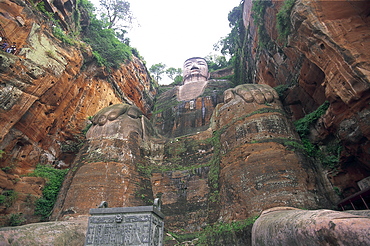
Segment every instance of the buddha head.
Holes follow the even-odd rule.
[[[200,57],[195,57],[187,59],[184,63],[183,70],[183,84],[191,83],[192,82],[196,82],[207,81],[209,77],[208,66],[205,59]]]

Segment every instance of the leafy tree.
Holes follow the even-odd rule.
[[[243,22],[242,16],[243,14],[242,5],[233,8],[233,10],[229,12],[228,16],[229,24],[230,28],[232,28],[231,32],[225,37],[220,39],[218,43],[214,44],[214,50],[220,50],[223,55],[227,55],[228,53],[231,57],[232,56],[236,54],[237,50],[241,45],[242,39],[239,37],[245,33],[245,28]]]
[[[165,71],[166,65],[162,63],[157,63],[159,64],[155,64],[150,67],[149,70],[153,75],[157,82],[158,81],[162,79],[161,75],[166,72]]]
[[[168,77],[172,80],[175,80],[176,77],[180,75],[180,77],[182,73],[182,69],[180,68],[176,68],[178,69],[171,67],[167,69],[166,68],[165,72]]]
[[[107,22],[107,28],[110,29],[116,27],[116,28],[120,27],[119,22],[122,21],[126,23],[124,24],[128,24],[131,25],[133,17],[133,15],[130,9],[130,4],[128,1],[122,0],[100,0],[99,2],[101,6],[101,12],[102,10],[101,18]],[[128,26],[123,26],[126,27]]]
[[[174,79],[173,85],[174,84],[175,85],[181,85],[183,81],[183,76],[181,75],[177,75]]]
[[[91,46],[93,50],[93,54],[97,61],[100,66],[113,67],[118,68],[120,64],[127,60],[130,60],[132,54],[131,49],[128,44],[121,41],[117,38],[117,35],[114,30],[107,28],[106,22],[98,19],[93,13],[94,9],[90,2],[87,0],[82,0],[79,4],[79,11],[86,13],[84,17],[89,19],[89,21],[85,21],[86,25],[84,25],[82,35],[83,40]],[[122,39],[123,39],[123,36],[118,36]],[[121,34],[124,35],[124,32]]]
[[[247,39],[247,34],[246,29],[243,22],[243,0],[240,5],[233,8],[233,10],[229,12],[228,18],[229,22],[229,26],[232,28],[230,33],[224,38],[214,45],[214,50],[221,49],[221,53],[224,55],[228,54],[232,57],[230,62],[231,62],[234,68],[234,77],[233,81],[235,85],[240,84],[246,83],[247,81],[246,65],[247,51],[246,45]]]
[[[120,29],[115,32],[116,36],[120,41],[128,46],[130,45],[130,39],[126,37],[125,36],[126,33],[127,35],[127,31],[122,29]]]
[[[229,62],[227,61],[225,56],[222,56],[214,54],[210,54],[206,56],[205,59],[207,63],[208,67],[210,71],[213,71],[227,67],[229,64]]]

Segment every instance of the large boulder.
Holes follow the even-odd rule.
[[[256,246],[261,245],[287,245],[291,246],[298,245],[370,245],[370,213],[362,215],[354,215],[349,213],[323,209],[319,210],[303,210],[290,207],[277,207],[264,211],[256,221],[253,226],[252,233],[252,245]]]
[[[13,227],[6,227],[0,228],[0,246],[21,245],[44,245],[63,246],[67,245],[80,246],[84,245],[85,237],[87,229],[88,223],[88,217],[81,217],[74,220],[53,222],[49,222],[30,224],[21,226]]]

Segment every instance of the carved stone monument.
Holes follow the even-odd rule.
[[[85,243],[85,246],[95,246],[99,245],[110,246],[122,245],[149,246],[159,246],[163,245],[163,238],[164,224],[163,220],[164,216],[160,209],[160,200],[156,198],[153,206],[126,207],[110,208],[101,208],[91,209],[90,212],[91,216],[89,220]]]
[[[192,134],[204,131],[208,129],[213,111],[217,104],[223,102],[223,92],[227,89],[233,87],[233,83],[225,79],[211,79],[207,63],[205,59],[200,57],[193,57],[185,60],[183,67],[183,80],[182,85],[173,88],[162,93],[158,96],[154,111],[153,122],[160,134],[166,137],[175,137]]]
[[[178,99],[181,101],[187,101],[195,98],[199,96],[203,93],[205,87],[206,87],[209,77],[208,66],[205,59],[200,57],[195,57],[187,59],[184,63],[183,70],[183,75],[184,79],[183,81],[183,85],[178,88]]]

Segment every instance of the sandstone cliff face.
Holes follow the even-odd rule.
[[[286,110],[294,121],[313,111],[326,100],[331,104],[326,112],[311,131],[310,141],[321,146],[340,142],[343,147],[340,157],[340,164],[335,171],[328,176],[333,186],[337,186],[344,194],[348,195],[359,190],[356,182],[370,175],[369,136],[369,74],[370,68],[368,47],[370,40],[369,16],[370,6],[368,1],[313,1],[297,0],[288,14],[292,28],[286,41],[280,38],[276,26],[277,21],[276,15],[283,6],[283,1],[276,1],[266,2],[266,10],[263,16],[263,24],[266,31],[263,37],[258,36],[256,24],[251,11],[254,1],[247,0],[244,4],[244,23],[249,33],[248,51],[249,57],[247,67],[249,74],[255,74],[251,78],[255,83],[266,84],[273,86],[285,85],[287,89],[282,98]],[[262,38],[268,41],[267,48],[258,48],[258,43]]]
[[[93,115],[99,110],[113,104],[125,102],[137,105],[146,114],[150,114],[152,102],[155,93],[150,76],[142,62],[135,57],[118,69],[109,73],[94,64],[90,49],[77,42],[75,46],[66,45],[53,36],[51,23],[42,16],[30,3],[21,1],[2,1],[0,5],[2,34],[9,42],[16,42],[18,50],[15,55],[0,51],[0,74],[1,78],[0,91],[0,149],[5,152],[1,160],[1,190],[12,190],[25,195],[18,196],[23,202],[27,194],[40,196],[42,185],[38,187],[36,193],[22,190],[17,188],[20,184],[28,181],[20,176],[32,172],[38,163],[55,165],[62,168],[67,167],[71,164],[78,150],[76,147],[83,141],[82,129],[90,122],[86,118]],[[73,29],[71,19],[73,2],[66,1],[53,4],[49,3],[64,21],[66,30]],[[5,213],[21,212],[20,209],[10,208]]]

